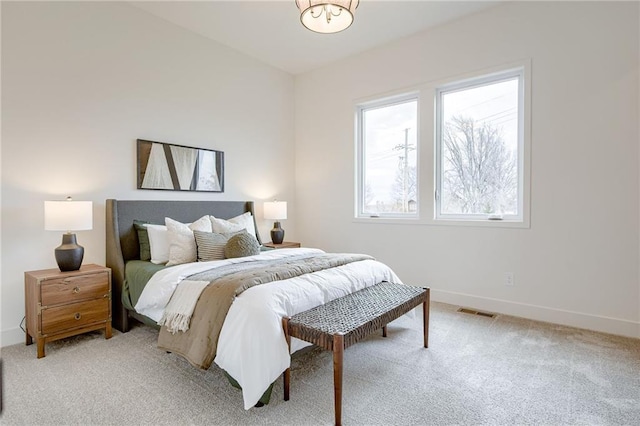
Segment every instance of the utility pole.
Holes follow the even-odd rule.
[[[403,166],[402,193],[403,191],[402,198],[403,207],[402,205],[403,212],[408,212],[408,153],[410,149],[408,139],[408,135],[410,128],[405,128],[404,133],[405,133],[404,144],[399,144],[394,147],[395,150],[404,150],[404,156],[399,158],[403,162]],[[411,147],[411,151],[416,148]]]

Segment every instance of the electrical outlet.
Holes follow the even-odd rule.
[[[514,278],[514,274],[511,272],[505,272],[504,275],[504,282],[505,286],[513,286],[515,285]]]

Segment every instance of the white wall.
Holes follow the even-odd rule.
[[[636,337],[640,337],[639,232],[639,86],[638,3],[512,2],[296,77],[296,194],[299,237],[304,243],[333,251],[367,252],[392,266],[406,283],[431,286],[435,300]],[[446,226],[369,224],[354,221],[354,101],[361,99],[530,58],[532,66],[531,224],[529,229]],[[422,129],[422,149],[432,149],[432,129]],[[515,287],[505,287],[503,275],[507,271],[515,273]],[[430,165],[423,164],[422,174],[434,173]]]
[[[390,264],[407,283],[432,286],[434,299],[545,320],[640,337],[639,231],[640,211],[639,159],[638,3],[513,2],[295,78],[295,158],[293,77],[122,3],[36,3],[2,2],[2,229],[0,299],[0,346],[24,340],[18,325],[24,313],[23,271],[56,267],[52,249],[60,244],[60,233],[43,231],[43,201],[69,196],[94,202],[94,230],[77,233],[85,251],[85,262],[104,263],[104,202],[105,198],[138,199],[287,199],[291,212],[285,224],[288,238],[330,250],[367,252]],[[518,60],[531,57],[533,80],[531,229],[494,229],[467,227],[388,225],[353,222],[354,182],[353,108],[355,100]],[[224,195],[136,190],[135,140],[139,137],[225,151],[226,189]],[[509,289],[502,284],[504,271],[515,272],[516,286]],[[258,222],[266,240],[271,223],[260,219],[261,206],[258,202]]]
[[[133,199],[262,200],[278,197],[294,205],[294,168],[293,77],[283,72],[154,17],[124,3],[108,2],[2,2],[2,249],[0,339],[2,346],[22,341],[24,337],[18,326],[24,314],[23,271],[56,267],[52,250],[61,243],[61,233],[43,230],[43,201],[72,195],[75,199],[94,201],[94,230],[78,232],[79,243],[85,247],[85,263],[105,263],[105,198]],[[176,143],[225,151],[225,190],[224,194],[136,190],[136,138]],[[258,223],[266,240],[272,223],[261,219],[262,204],[256,203]],[[285,222],[288,237],[295,238],[295,218]]]

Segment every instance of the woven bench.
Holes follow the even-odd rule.
[[[386,282],[380,283],[334,300],[288,318],[283,318],[283,327],[287,343],[291,348],[291,338],[293,337],[309,342],[327,350],[333,351],[335,424],[341,425],[343,355],[344,349],[363,339],[380,328],[386,338],[386,325],[421,304],[423,305],[423,324],[424,348],[428,348],[428,333],[430,289]],[[284,400],[289,401],[290,379],[290,367],[284,373]]]

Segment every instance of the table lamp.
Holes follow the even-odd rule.
[[[73,201],[71,197],[67,197],[66,201],[44,201],[45,230],[54,231],[66,231],[62,238],[62,244],[55,249],[55,257],[60,271],[74,271],[79,269],[82,263],[84,252],[84,248],[77,244],[76,235],[70,231],[92,230],[92,201]]]
[[[264,218],[267,219],[275,220],[274,227],[271,231],[271,239],[274,244],[282,244],[284,237],[284,231],[281,227],[280,220],[287,218],[287,203],[279,201],[275,201],[271,202],[264,202]]]

